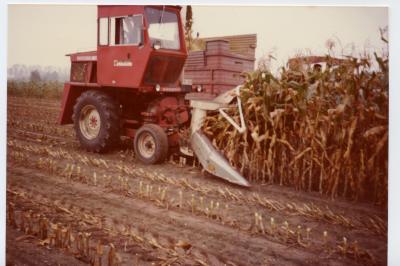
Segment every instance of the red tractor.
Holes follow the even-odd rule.
[[[241,185],[248,185],[247,181],[237,173],[213,147],[200,131],[201,121],[205,114],[205,110],[218,110],[234,98],[227,96],[218,98],[223,100],[211,101],[193,100],[191,102],[184,97],[193,90],[191,84],[184,84],[181,76],[187,53],[180,13],[181,7],[177,6],[105,6],[98,6],[98,26],[97,51],[69,54],[71,61],[71,74],[70,81],[65,83],[61,114],[59,120],[60,124],[74,124],[74,129],[82,147],[91,152],[106,152],[116,146],[122,135],[133,139],[135,154],[138,159],[147,164],[159,163],[165,160],[169,152],[180,149],[180,131],[188,129],[192,121],[190,139],[192,148],[207,171]],[[191,119],[191,106],[198,106],[197,113],[193,109],[193,116],[197,117],[195,124]],[[197,138],[196,145],[192,143]]]

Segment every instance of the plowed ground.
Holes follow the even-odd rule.
[[[57,121],[60,103],[56,101],[9,97],[7,119],[7,263],[11,265],[79,265],[83,264],[102,265],[350,265],[385,265],[387,248],[387,210],[381,206],[338,199],[332,199],[313,193],[299,192],[287,187],[254,183],[250,189],[243,189],[202,173],[201,169],[188,160],[186,165],[180,166],[177,158],[161,165],[147,166],[135,160],[130,141],[126,141],[117,149],[107,154],[93,154],[82,150],[75,138],[72,126],[58,126]]]

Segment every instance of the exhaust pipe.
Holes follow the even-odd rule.
[[[208,172],[232,183],[247,187],[251,187],[249,183],[237,170],[233,168],[220,152],[216,150],[208,138],[202,133],[201,128],[208,110],[219,111],[227,120],[237,128],[240,133],[243,133],[246,129],[244,122],[239,94],[240,86],[219,96],[212,100],[197,100],[191,99],[190,102],[192,109],[191,131],[190,132],[191,136],[190,138],[192,149],[196,155],[204,169]],[[224,111],[228,105],[236,96],[240,115],[241,125],[237,125]]]

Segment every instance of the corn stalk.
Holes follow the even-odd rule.
[[[310,66],[304,70],[296,71],[283,68],[279,78],[264,70],[257,70],[252,73],[248,73],[240,95],[248,131],[240,135],[219,113],[209,113],[202,129],[234,166],[238,168],[244,176],[253,181],[279,184],[294,187],[298,190],[319,192],[334,198],[339,196],[356,200],[360,199],[387,204],[388,120],[388,57],[380,57],[375,54],[375,58],[350,58],[334,64],[334,58],[326,56],[327,67],[322,71],[311,70]],[[230,114],[239,122],[239,115],[233,108]],[[378,70],[372,68],[372,63],[377,63]]]

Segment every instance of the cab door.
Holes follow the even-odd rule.
[[[143,14],[137,15],[116,16],[106,17],[100,17],[98,23],[99,27],[98,58],[98,81],[101,86],[126,87],[134,88],[139,86],[141,81],[147,58],[144,52]]]

